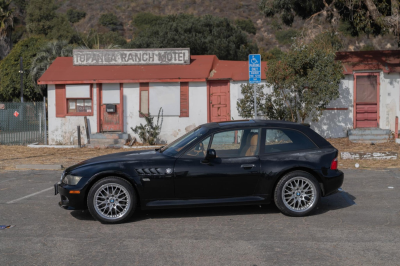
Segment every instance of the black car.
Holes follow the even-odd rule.
[[[147,209],[185,207],[198,207],[222,205],[234,205],[267,204],[273,200],[282,213],[291,216],[305,216],[315,209],[321,196],[327,196],[338,191],[343,182],[344,176],[337,168],[338,150],[308,126],[291,122],[256,120],[247,120],[204,124],[194,129],[168,145],[156,150],[140,151],[130,151],[98,157],[84,161],[65,170],[59,183],[55,185],[55,193],[61,195],[60,207],[70,210],[79,210],[88,209],[94,218],[103,223],[116,223],[126,221],[138,208]]]

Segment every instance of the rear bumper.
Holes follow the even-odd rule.
[[[342,171],[338,170],[333,171],[331,170],[328,176],[324,176],[323,187],[323,197],[328,196],[337,192],[338,192],[338,189],[342,186],[344,179],[344,174]]]
[[[55,194],[59,193],[60,195],[60,201],[58,204],[60,207],[69,210],[83,210],[87,209],[85,198],[85,192],[84,194],[82,190],[80,194],[70,194],[69,192],[72,190],[76,191],[78,190],[75,186],[71,186],[63,184],[59,183],[55,184]]]

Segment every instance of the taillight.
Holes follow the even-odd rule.
[[[337,170],[338,164],[338,158],[336,158],[332,161],[330,169],[333,170]]]

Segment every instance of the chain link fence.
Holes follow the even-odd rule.
[[[22,103],[7,102],[3,103],[0,103],[0,145],[25,145],[35,143],[45,144],[47,142],[46,121],[46,110],[44,102],[28,102]]]

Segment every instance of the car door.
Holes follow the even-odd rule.
[[[189,149],[184,155],[177,159],[174,170],[175,174],[175,193],[176,197],[185,199],[198,198],[244,197],[243,196],[253,195],[260,177],[260,162],[258,154],[259,149],[260,129],[236,129],[219,132],[205,138]],[[211,160],[206,163],[204,160],[207,147],[215,150],[217,158]]]

